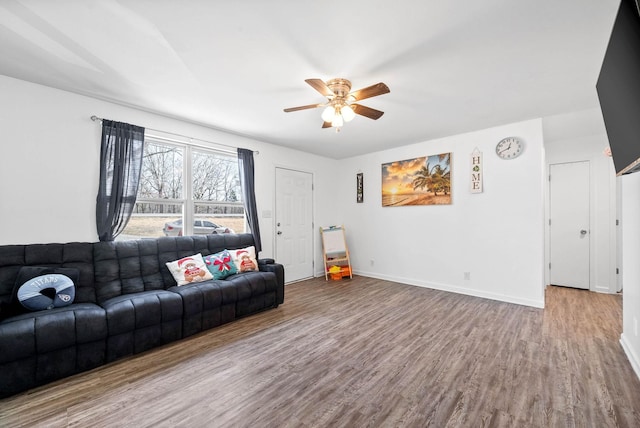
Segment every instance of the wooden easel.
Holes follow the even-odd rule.
[[[339,273],[340,278],[347,277],[352,278],[352,272],[349,251],[347,247],[345,236],[344,225],[338,226],[320,227],[320,232],[322,239],[323,253],[325,272],[325,279],[328,280],[329,270],[333,266],[339,266],[341,269]],[[337,273],[331,275],[339,275]]]

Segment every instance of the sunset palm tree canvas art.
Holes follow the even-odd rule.
[[[451,152],[382,164],[382,206],[432,205],[440,205],[451,204]]]

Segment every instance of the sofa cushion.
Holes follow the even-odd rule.
[[[254,245],[253,236],[249,233],[232,234],[213,234],[205,235],[208,241],[207,246],[210,252],[206,254],[219,252],[225,249],[239,249]]]
[[[139,239],[141,240],[123,241],[101,242],[94,244],[95,286],[98,304],[118,295],[153,290],[158,290],[166,288],[160,271],[167,268],[158,264],[158,248],[156,239]]]
[[[48,352],[82,343],[104,340],[107,336],[107,322],[104,309],[94,304],[86,303],[79,303],[46,311],[30,312],[6,319],[0,322],[0,348],[11,352],[0,352],[0,363],[23,358],[40,353]]]
[[[46,311],[31,312],[15,316],[0,322],[0,397],[4,397],[47,382],[97,367],[105,363],[107,324],[104,309],[92,303],[77,303],[61,308],[56,308]]]
[[[223,251],[204,257],[205,264],[213,276],[214,279],[223,279],[230,275],[234,274],[238,272],[237,266],[233,260],[229,250],[223,250]]]
[[[237,295],[229,293],[228,289],[224,289],[220,286],[226,281],[207,281],[179,286],[173,286],[167,290],[181,295],[183,306],[183,337],[189,336],[199,332],[233,320],[235,319],[235,306]]]
[[[278,282],[276,274],[272,272],[253,271],[238,274],[230,276],[224,280],[219,282],[233,288],[237,294],[236,313],[237,317],[243,316],[269,308],[278,306],[277,297]]]
[[[195,282],[200,282],[213,279],[213,276],[207,267],[202,256],[200,253],[188,256],[165,264],[175,279],[178,286],[184,285]]]
[[[119,295],[100,303],[106,312],[109,336],[107,342],[107,361],[112,361],[119,358],[144,351],[168,342],[180,339],[182,335],[183,302],[179,295],[165,290],[150,290],[136,293]]]

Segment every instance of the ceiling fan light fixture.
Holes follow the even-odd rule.
[[[355,115],[355,113],[352,108],[348,105],[344,105],[341,109],[340,112],[345,122],[349,122],[354,119]]]
[[[342,126],[343,126],[344,122],[342,115],[341,115],[337,112],[336,112],[331,123],[331,126],[334,127],[338,128]]]
[[[325,122],[332,122],[335,115],[335,109],[333,105],[328,105],[330,106],[326,107],[321,116],[322,118]]]

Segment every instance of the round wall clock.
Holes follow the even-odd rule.
[[[524,147],[522,141],[515,137],[508,137],[501,140],[496,146],[496,154],[502,159],[508,160],[509,159],[513,159],[519,156],[522,152]]]

